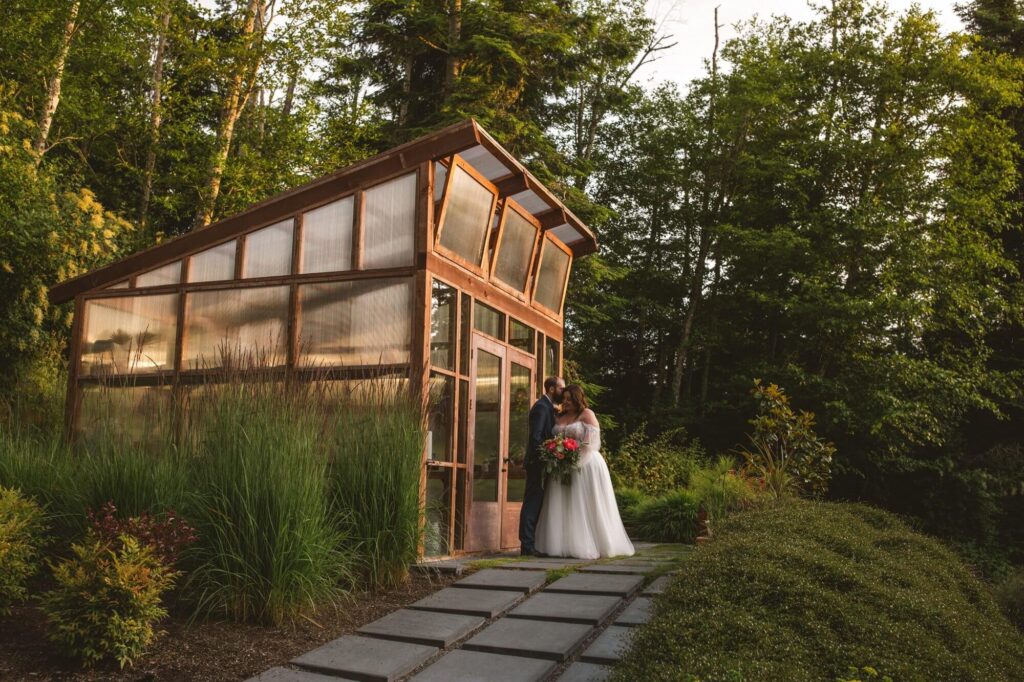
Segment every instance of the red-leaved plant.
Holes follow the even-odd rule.
[[[97,510],[88,510],[87,515],[91,530],[102,540],[113,545],[117,544],[121,535],[128,535],[137,539],[142,546],[150,547],[164,565],[170,567],[176,564],[183,550],[198,539],[194,529],[172,509],[158,517],[144,512],[138,516],[123,518],[118,517],[116,507],[112,501],[108,501]]]

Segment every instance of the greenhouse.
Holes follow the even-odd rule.
[[[93,404],[100,389],[126,406],[122,419],[183,404],[190,386],[215,380],[234,357],[258,358],[260,365],[293,378],[351,383],[371,373],[392,375],[429,406],[421,494],[433,529],[444,537],[442,554],[518,547],[518,524],[525,474],[519,463],[527,438],[527,413],[546,376],[561,373],[564,301],[572,259],[596,252],[596,239],[586,226],[473,120],[467,120],[263,201],[240,213],[52,287],[52,303],[74,302],[67,410],[68,433],[80,435],[95,427],[99,412]]]

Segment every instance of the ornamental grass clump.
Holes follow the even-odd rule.
[[[680,489],[659,497],[644,501],[635,510],[633,527],[637,536],[646,540],[658,542],[673,542],[694,543],[698,530],[698,517],[700,506],[700,500],[690,489]]]
[[[109,659],[116,660],[123,669],[144,653],[157,635],[156,623],[168,614],[161,602],[162,595],[173,586],[176,574],[162,563],[151,548],[143,546],[132,536],[121,536],[114,546],[90,534],[82,543],[72,545],[72,556],[52,566],[56,587],[42,595],[40,604],[51,626],[51,639],[88,666]]]
[[[38,570],[41,547],[44,539],[45,521],[43,510],[32,500],[27,498],[18,491],[0,486],[0,614],[10,613],[10,605],[27,597],[26,582]]]

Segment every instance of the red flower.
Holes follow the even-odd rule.
[[[574,450],[578,449],[578,442],[574,439],[568,438],[564,440],[564,446],[570,450]]]
[[[548,451],[552,451],[551,452],[555,451],[557,447],[557,443],[554,441],[549,441],[546,446]]]

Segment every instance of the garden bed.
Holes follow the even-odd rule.
[[[200,622],[189,625],[187,614],[176,614],[159,625],[164,632],[134,666],[121,671],[115,663],[84,669],[73,659],[65,657],[48,640],[45,618],[39,609],[30,605],[16,606],[11,615],[0,618],[0,680],[190,680],[231,681],[243,680],[342,635],[351,633],[363,625],[421,598],[453,581],[456,577],[413,574],[404,586],[380,593],[356,595],[342,603],[338,609],[322,609],[309,619],[300,618],[292,626],[274,627],[223,622]]]

